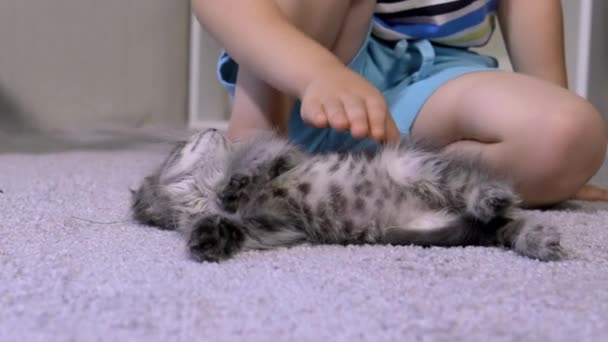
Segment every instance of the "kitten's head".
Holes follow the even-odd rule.
[[[196,214],[207,210],[214,205],[216,189],[224,174],[228,156],[231,149],[229,142],[221,133],[213,129],[209,129],[193,135],[189,140],[178,144],[163,163],[157,172],[145,178],[139,188],[133,192],[132,210],[136,219],[140,222],[168,229],[174,229],[180,227],[180,222]]]

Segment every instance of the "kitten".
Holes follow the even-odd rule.
[[[387,146],[374,153],[334,153],[311,155],[273,134],[262,134],[247,142],[231,146],[222,134],[214,130],[206,130],[195,135],[187,142],[177,147],[155,174],[148,176],[133,198],[134,215],[139,221],[169,229],[178,229],[189,235],[188,247],[193,258],[199,261],[219,261],[227,259],[241,251],[256,249],[268,249],[305,243],[322,244],[380,244],[434,246],[500,246],[509,248],[522,255],[545,261],[561,259],[564,255],[558,231],[552,227],[530,221],[516,208],[518,198],[509,183],[491,172],[477,161],[424,147],[420,144],[404,141],[396,146]]]

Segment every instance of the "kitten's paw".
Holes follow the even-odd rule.
[[[516,203],[517,199],[516,195],[510,187],[504,184],[496,182],[496,183],[485,184],[481,185],[474,190],[467,200],[467,209],[473,216],[483,222],[488,222],[494,218],[503,214]]]
[[[560,243],[560,234],[556,228],[552,226],[547,226],[536,223],[524,228],[515,243],[514,249],[521,254],[544,261],[557,261],[566,258],[566,253]]]
[[[243,174],[236,174],[231,177],[226,186],[218,195],[220,201],[222,206],[226,211],[231,212],[237,212],[239,200],[243,199],[247,196],[244,190],[251,182],[251,177]]]
[[[188,245],[192,258],[200,262],[208,261],[209,262],[218,262],[229,258],[238,252],[242,247],[244,240],[244,234],[240,227],[236,224],[227,219],[220,216],[210,216],[204,218],[197,223],[190,236]]]

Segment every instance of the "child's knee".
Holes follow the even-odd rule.
[[[580,160],[581,167],[588,166],[595,168],[599,168],[605,157],[606,149],[606,126],[599,112],[588,102],[577,97],[563,105],[562,112],[554,114],[554,121],[552,129],[549,133],[553,136],[551,140],[555,143],[556,151],[561,154],[560,160],[566,161]]]
[[[529,146],[529,148],[538,148],[537,170],[536,175],[539,182],[546,182],[557,192],[567,196],[572,194],[595,174],[605,160],[606,154],[606,128],[601,116],[593,106],[584,100],[574,97],[569,101],[565,101],[559,112],[547,116],[547,121],[543,127],[536,127],[538,147]]]

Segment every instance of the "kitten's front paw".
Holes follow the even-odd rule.
[[[220,216],[210,216],[202,219],[195,225],[195,229],[191,233],[188,245],[191,255],[196,261],[202,262],[206,261],[211,262],[218,262],[229,258],[238,252],[241,248],[244,241],[244,236],[243,232],[239,226],[227,219]]]
[[[218,195],[221,205],[226,211],[231,212],[236,212],[238,208],[239,200],[246,199],[246,193],[244,190],[251,181],[251,177],[246,175],[240,174],[234,174],[230,179],[226,186]]]
[[[538,259],[542,261],[557,261],[566,258],[566,252],[560,244],[560,234],[555,227],[538,224],[534,224],[524,229],[516,242],[515,249],[520,253],[530,257]]]

